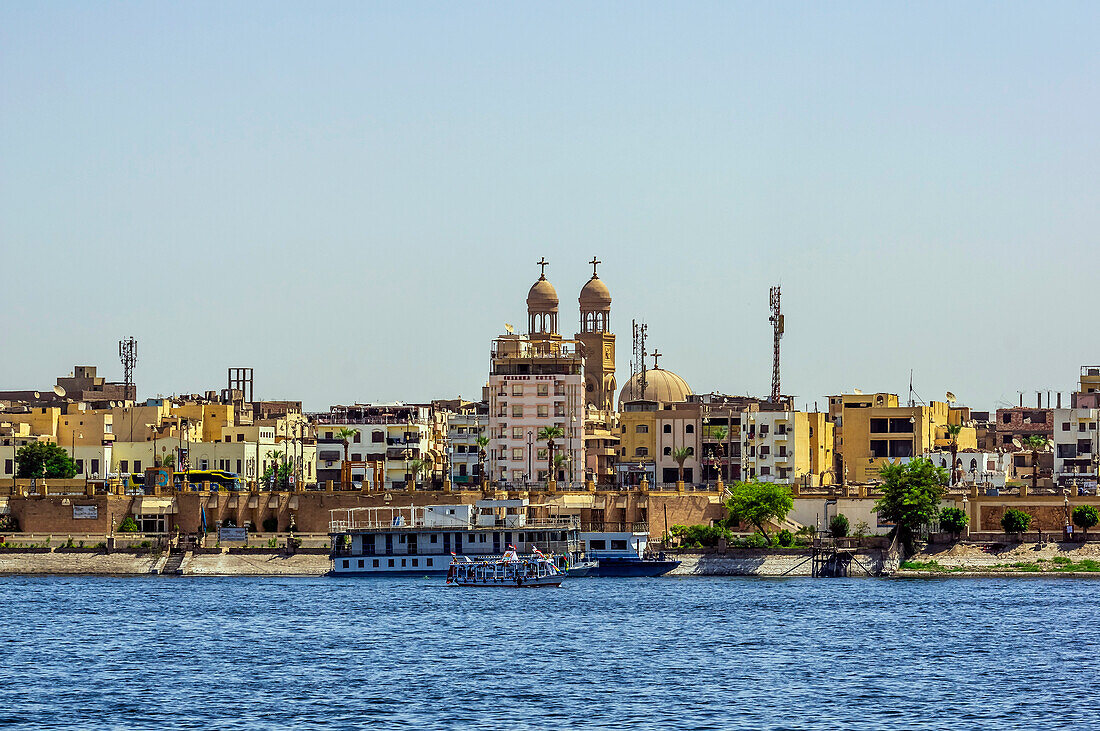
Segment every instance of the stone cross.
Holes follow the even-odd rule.
[[[594,256],[592,260],[589,263],[593,265],[593,278],[597,278],[596,266],[602,262]]]
[[[545,266],[549,264],[545,257],[541,257],[540,261],[535,263],[541,267],[540,272],[540,278],[543,279],[545,278]]]

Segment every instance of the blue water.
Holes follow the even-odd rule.
[[[619,728],[670,729],[788,728],[1093,728],[1100,642],[1094,625],[1099,582],[1069,579],[885,580],[855,579],[573,579],[557,590],[464,589],[444,586],[442,579],[79,578],[2,578],[0,600],[5,619],[0,648],[0,726],[12,728],[439,728],[516,729]]]

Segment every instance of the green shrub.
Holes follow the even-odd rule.
[[[945,531],[953,534],[957,537],[966,527],[969,521],[969,517],[963,509],[955,507],[945,507],[940,511],[939,520],[941,529]]]
[[[870,535],[870,525],[865,521],[861,520],[856,525],[853,534],[854,537],[858,539],[866,537]]]
[[[1057,556],[1051,559],[1052,563],[1060,565],[1066,565],[1071,563],[1071,559],[1067,557],[1063,556]]]
[[[273,515],[264,519],[262,523],[263,531],[266,532],[273,533],[278,532],[278,517]]]
[[[783,529],[777,534],[776,539],[778,543],[781,547],[789,547],[793,545],[794,541],[794,535],[788,529]]]
[[[733,542],[732,534],[728,529],[720,526],[694,525],[690,526],[674,525],[669,531],[671,535],[679,540],[681,546],[686,548],[713,547],[717,546],[720,539],[724,539],[729,543]]]
[[[135,520],[130,516],[126,516],[125,518],[118,527],[118,531],[123,533],[134,532],[138,532],[139,528]]]
[[[273,537],[268,540],[267,544],[269,548],[275,548],[277,545],[277,539]]]
[[[850,526],[848,518],[842,514],[838,514],[830,520],[829,527],[829,531],[834,538],[843,538],[847,536],[849,532]]]
[[[152,546],[151,541],[147,540],[143,540],[139,545],[140,548],[148,548]]]
[[[1030,526],[1033,518],[1030,514],[1010,507],[1003,515],[1001,521],[1001,525],[1005,532],[1009,534],[1026,532]]]
[[[1095,507],[1088,505],[1081,505],[1074,508],[1072,512],[1072,519],[1074,524],[1083,529],[1086,534],[1088,529],[1096,525],[1100,520],[1100,514]]]

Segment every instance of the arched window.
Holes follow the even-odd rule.
[[[666,446],[663,450],[663,454],[666,456],[670,456],[672,452],[671,447]]]
[[[689,434],[694,432],[694,425],[692,424],[687,424],[685,428],[686,433],[690,433]]]
[[[975,459],[971,459],[970,464],[970,470],[972,471],[976,471],[977,469],[977,460]]]
[[[635,450],[635,456],[643,457],[648,455],[648,447],[637,447]]]

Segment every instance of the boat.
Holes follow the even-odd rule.
[[[449,573],[452,557],[478,562],[492,562],[502,558],[509,546],[515,546],[520,555],[533,554],[540,549],[548,554],[557,568],[564,570],[575,563],[579,554],[579,523],[576,516],[539,515],[526,499],[478,500],[473,505],[465,504],[337,509],[330,510],[331,576],[394,575],[417,576]]]
[[[552,560],[544,555],[536,547],[532,555],[520,557],[513,546],[509,546],[509,550],[496,560],[486,561],[473,561],[468,556],[460,560],[456,555],[450,564],[446,584],[466,587],[535,588],[560,586],[566,575],[565,571],[558,568]]]
[[[648,532],[644,530],[634,531],[602,532],[584,532],[579,535],[586,560],[595,562],[584,575],[595,577],[654,577],[664,575],[680,565],[681,561],[666,558],[664,553],[653,554],[647,549]]]

